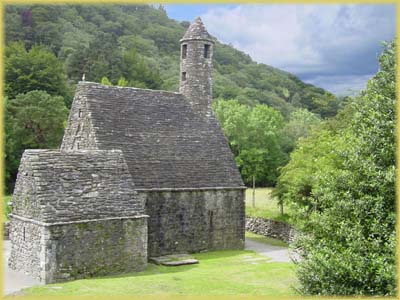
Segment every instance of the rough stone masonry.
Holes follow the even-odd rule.
[[[148,256],[153,256],[221,249],[242,249],[244,245],[245,222],[244,185],[227,142],[212,109],[212,58],[214,41],[198,17],[181,40],[181,56],[180,93],[104,85],[84,81],[78,84],[60,151],[54,150],[27,150],[23,156],[14,193],[10,229],[12,251],[9,263],[12,268],[26,272],[46,282],[139,270],[145,268]]]
[[[97,275],[103,275],[144,269],[147,264],[147,217],[144,213],[144,202],[133,189],[133,183],[121,151],[87,150],[76,151],[44,150],[26,150],[22,158],[13,197],[10,232],[12,247],[9,263],[11,268],[23,271],[42,281],[48,283]]]

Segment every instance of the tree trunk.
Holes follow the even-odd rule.
[[[252,201],[252,206],[254,209],[255,205],[255,176],[253,176],[253,186]]]

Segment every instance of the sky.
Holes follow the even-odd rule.
[[[351,95],[365,88],[366,82],[378,71],[378,57],[382,50],[382,41],[387,41],[395,38],[395,4],[345,5],[252,5],[248,4],[230,5],[202,5],[184,4],[182,5],[165,5],[168,16],[179,21],[193,21],[197,16],[201,17],[209,33],[224,43],[233,45],[237,49],[249,54],[253,60],[293,73],[305,82],[321,87],[338,95]]]

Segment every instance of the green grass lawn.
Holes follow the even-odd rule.
[[[158,266],[150,263],[145,271],[136,273],[73,281],[60,284],[54,284],[30,288],[23,291],[27,295],[135,295],[164,294],[187,295],[239,295],[243,294],[252,295],[295,295],[294,288],[297,284],[293,263],[269,262],[268,258],[251,251],[215,251],[207,253],[193,254],[199,260],[199,264],[175,267]]]
[[[290,222],[290,211],[288,207],[284,207],[284,213],[285,214],[281,215],[280,210],[277,199],[272,197],[271,194],[274,188],[256,188],[255,193],[255,207],[252,207],[252,194],[253,190],[249,187],[246,191],[246,216],[260,217],[282,221],[287,223]]]

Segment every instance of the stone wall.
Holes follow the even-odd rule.
[[[43,225],[14,217],[11,222],[10,237],[13,247],[9,261],[10,268],[22,271],[46,283],[58,282],[67,280],[138,271],[145,269],[147,265],[147,218],[143,217],[114,219],[59,224]]]
[[[292,242],[294,238],[295,234],[295,229],[289,224],[273,220],[255,217],[246,217],[246,231],[265,236],[282,240],[288,243]]]
[[[142,191],[138,193],[146,196],[146,214],[150,216],[148,222],[148,235],[149,257],[164,255],[173,253],[198,252],[207,250],[230,249],[244,249],[245,212],[244,195],[244,189],[235,189],[225,190],[218,190],[154,191]]]
[[[11,242],[11,254],[8,263],[11,269],[20,271],[36,279],[40,279],[42,275],[42,269],[45,258],[41,242],[44,237],[44,227],[34,223],[24,221],[19,219],[11,218],[10,222],[9,235]]]

